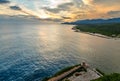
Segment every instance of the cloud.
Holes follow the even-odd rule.
[[[64,11],[69,10],[69,7],[75,5],[72,3],[63,3],[65,4],[58,5],[57,8],[53,8],[45,7],[42,9],[49,11],[49,12],[58,13],[61,11]]]
[[[61,17],[60,18],[66,21],[66,20],[69,21],[67,20],[73,21],[74,20],[81,19],[85,18],[85,20],[88,16],[89,14],[92,18],[92,16],[94,17],[96,16],[91,15],[94,13],[92,12],[96,13],[96,11],[92,8],[90,8],[92,7],[85,4],[84,3],[82,0],[73,0],[73,2],[66,3],[58,5],[57,8],[53,8],[45,7],[43,8],[44,10],[49,12],[53,14],[57,14]]]
[[[120,0],[91,0],[91,2],[99,4],[99,3],[108,4],[109,5],[109,4],[120,4],[115,2],[120,2]],[[109,4],[108,3],[109,3]]]
[[[59,5],[67,3],[70,3],[72,1],[70,0],[46,0],[44,1],[48,2],[46,6],[46,7],[55,8]]]
[[[112,17],[116,17],[119,16],[120,18],[120,11],[109,11],[107,14]]]
[[[7,0],[0,0],[0,4],[4,4],[9,3],[11,2]]]
[[[84,4],[83,0],[72,0],[72,1],[76,7],[80,7],[81,5],[85,5]]]
[[[10,6],[10,9],[17,10],[23,10],[18,6]]]
[[[62,16],[64,17],[60,16],[64,19],[71,19],[71,17],[66,17]]]
[[[0,5],[0,15],[8,15],[12,16],[17,15],[27,15],[27,14],[23,12],[18,10],[14,10],[9,8],[9,5]]]
[[[62,18],[67,17],[65,18],[66,20],[68,16],[68,19],[79,19],[94,18],[103,18],[107,17],[106,18],[110,16],[107,14],[109,11],[113,11],[114,9],[114,11],[120,9],[120,7],[118,3],[120,2],[120,0],[71,0],[71,2],[67,3],[63,3],[54,8],[49,7],[45,7],[43,8],[45,12],[46,11],[51,12],[53,14],[58,14]]]
[[[115,14],[120,14],[120,11],[111,11],[107,13],[111,15],[113,14],[117,15]]]
[[[96,6],[101,6],[108,7],[112,6],[119,5],[120,1],[120,0],[82,0],[88,2],[88,4],[90,4]]]
[[[93,0],[82,0],[82,2],[86,5],[91,5],[93,2]]]
[[[84,19],[102,18],[119,17],[120,17],[120,4],[119,6],[120,0],[22,0],[24,1],[16,0],[9,0],[11,1],[10,4],[7,4],[10,10],[11,9],[13,11],[20,12],[20,11],[27,14],[34,15],[38,16],[39,18],[50,19],[48,18],[55,19],[69,21]],[[0,4],[2,3],[8,3],[10,2],[7,0],[1,0],[0,0]],[[4,9],[2,9],[2,11],[0,7],[1,12],[2,13]],[[9,6],[11,5],[18,5],[16,6]],[[8,1],[8,2],[5,2],[7,1]]]

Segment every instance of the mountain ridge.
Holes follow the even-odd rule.
[[[112,18],[108,19],[89,19],[83,20],[79,20],[72,22],[65,22],[61,24],[71,24],[75,25],[84,24],[103,24],[108,23],[106,24],[111,23],[120,23],[120,18]]]

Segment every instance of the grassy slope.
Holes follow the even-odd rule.
[[[100,79],[92,80],[93,81],[120,81],[120,74],[116,73],[115,73],[108,75],[103,75],[105,76],[98,78]]]
[[[113,23],[111,24],[91,24],[83,25],[79,25],[74,28],[76,28],[84,32],[97,33],[109,36],[113,37],[114,34],[115,37],[120,36],[120,23]]]

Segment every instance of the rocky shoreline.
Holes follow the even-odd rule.
[[[84,62],[83,63],[78,65],[72,66],[72,68],[68,70],[64,71],[60,74],[56,76],[53,75],[53,77],[47,78],[41,81],[88,81],[100,78],[102,76],[103,76],[99,71],[94,68],[92,68],[87,64]]]

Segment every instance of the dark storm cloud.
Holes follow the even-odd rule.
[[[11,2],[7,0],[0,0],[0,4],[4,4],[9,3]]]
[[[15,10],[23,10],[18,6],[10,6],[10,9]]]
[[[69,9],[69,7],[75,5],[72,3],[65,3],[63,4],[57,6],[59,7],[55,8],[51,8],[45,7],[43,9],[47,10],[47,11],[55,13],[59,13],[61,11],[65,11]]]

